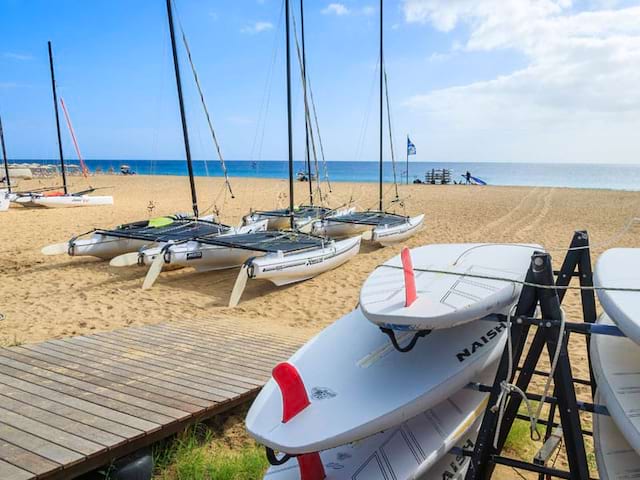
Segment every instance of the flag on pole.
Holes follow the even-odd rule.
[[[411,141],[409,137],[407,137],[407,155],[416,155],[416,147]]]

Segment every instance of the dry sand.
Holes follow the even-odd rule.
[[[109,330],[124,326],[164,322],[179,318],[205,319],[211,316],[227,315],[251,324],[259,323],[275,331],[296,331],[308,337],[352,309],[357,303],[360,285],[375,266],[399,252],[400,247],[378,248],[364,244],[360,254],[346,265],[308,281],[280,289],[266,282],[250,281],[238,308],[230,309],[226,306],[238,270],[200,274],[190,269],[163,272],[153,289],[144,292],[140,289],[145,272],[142,268],[114,269],[105,262],[93,258],[43,257],[40,248],[92,229],[148,218],[148,204],[154,203],[153,216],[191,210],[188,183],[184,177],[104,176],[90,179],[95,186],[112,186],[116,206],[54,210],[14,208],[0,215],[0,312],[5,317],[0,323],[0,344],[6,345]],[[400,187],[407,214],[426,213],[424,229],[407,243],[410,247],[433,243],[454,242],[533,242],[545,245],[558,265],[575,229],[587,229],[595,246],[593,259],[608,246],[637,246],[640,227],[635,227],[608,243],[639,212],[640,194],[631,192],[544,188],[487,187],[409,185]],[[232,179],[236,199],[223,194],[221,179],[198,178],[201,209],[217,206],[222,222],[235,225],[250,208],[272,208],[286,205],[287,184],[283,181],[260,179]],[[361,208],[376,207],[376,184],[335,183],[330,198],[333,207],[353,200]],[[572,355],[577,376],[588,376],[586,352],[576,335]],[[568,317],[577,321],[580,312],[579,295],[570,291],[564,304]],[[306,200],[307,184],[296,183],[297,199]],[[40,186],[44,181],[35,180],[21,184],[22,189]],[[85,181],[75,179],[79,190]],[[387,197],[391,195],[391,188],[386,187]]]

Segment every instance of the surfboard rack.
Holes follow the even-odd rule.
[[[589,379],[574,379],[568,351],[568,341],[571,334],[583,334],[588,352],[591,334],[622,335],[617,328],[603,329],[596,325],[596,303],[593,289],[581,289],[582,322],[561,321],[563,314],[560,307],[572,279],[578,279],[581,287],[593,287],[593,278],[588,235],[586,231],[576,231],[559,271],[553,271],[550,254],[546,253],[535,253],[525,280],[529,285],[523,286],[510,329],[512,353],[505,347],[493,385],[476,385],[478,389],[491,392],[474,450],[455,449],[455,453],[471,457],[466,480],[491,479],[497,465],[504,465],[515,469],[537,473],[540,479],[548,478],[585,479],[590,478],[584,437],[593,434],[582,426],[580,412],[584,411],[599,414],[609,414],[601,404],[577,401],[575,385],[587,385],[594,399],[596,384],[589,359]],[[520,414],[519,409],[524,398],[510,392],[501,412],[495,407],[501,394],[503,381],[517,386],[529,400],[548,403],[547,419],[539,419],[537,424],[544,426],[543,444],[552,445],[551,437],[561,428],[569,471],[560,470],[540,459],[529,462],[514,459],[502,454],[509,433],[516,419],[529,420],[529,416]],[[532,378],[538,376],[547,377],[553,375],[553,390],[546,396],[528,391]],[[537,369],[545,347],[551,359],[559,348],[556,367],[552,372]],[[540,306],[541,318],[535,316],[536,306]],[[532,326],[536,328],[531,340],[529,334]],[[510,364],[513,371],[508,379]]]

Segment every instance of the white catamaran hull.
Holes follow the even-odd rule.
[[[169,267],[192,267],[201,272],[233,268],[241,265],[251,257],[264,254],[263,253],[250,250],[206,244],[196,241],[187,242],[173,245],[161,244],[140,251],[138,265],[150,266],[159,254],[164,254],[164,266]],[[268,221],[263,220],[256,223],[232,229],[228,232],[219,236],[253,233],[266,230]]]
[[[6,211],[9,209],[10,203],[10,197],[7,191],[5,190],[0,190],[0,212]]]
[[[128,253],[135,252],[151,244],[148,240],[144,240],[129,238],[123,238],[96,232],[87,238],[74,238],[69,241],[66,253],[71,256],[93,256],[105,260],[109,260],[117,256]],[[209,221],[213,221],[214,215],[202,216],[202,220]],[[44,255],[55,255],[63,252],[50,253],[43,249]]]
[[[407,222],[402,224],[389,227],[385,225],[374,228],[372,232],[372,241],[378,243],[383,246],[390,246],[404,241],[414,235],[422,226],[424,218],[424,213],[417,216],[408,218]]]
[[[280,217],[267,215],[259,213],[253,213],[243,217],[243,225],[250,225],[260,221],[267,220],[268,222],[267,230],[286,230],[290,228],[290,216],[284,216]],[[295,228],[299,229],[309,224],[318,220],[318,216],[295,216]],[[331,217],[337,217],[355,212],[354,206],[349,208],[338,209],[329,215]],[[345,237],[354,235],[344,235]]]
[[[59,196],[31,196],[19,197],[14,201],[22,206],[29,207],[64,208],[76,207],[95,206],[113,205],[113,196],[107,196],[73,195],[61,195]]]
[[[325,247],[319,249],[286,255],[275,253],[271,253],[254,259],[248,266],[248,278],[268,280],[278,286],[285,285],[309,279],[317,275],[335,268],[346,262],[358,254],[361,240],[359,236],[357,237],[328,243]]]
[[[330,221],[330,219],[325,219],[314,223],[312,230],[312,234],[320,236],[324,236],[332,238],[339,238],[352,237],[363,233],[372,229],[371,225],[351,223]]]

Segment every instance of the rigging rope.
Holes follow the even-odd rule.
[[[221,165],[223,172],[225,185],[230,193],[231,198],[235,198],[229,181],[227,169],[215,131],[213,127],[212,122],[204,96],[196,69],[193,62],[191,53],[183,27],[178,16],[178,22],[188,59],[194,78],[198,91],[203,109],[205,114],[209,129],[213,139]]]
[[[388,119],[389,135],[392,163],[393,177],[394,181],[395,193],[395,200],[398,201],[399,199],[396,171],[395,154],[393,142],[393,134],[392,129],[391,114],[389,102],[389,95],[388,80],[387,75],[386,66],[383,65],[384,84],[385,88],[386,101],[387,115]]]
[[[304,101],[305,115],[305,122],[310,128],[310,137],[314,161],[315,173],[317,181],[316,182],[316,188],[321,204],[323,203],[323,197],[319,179],[320,175],[314,135],[310,114],[307,93],[307,87],[306,83],[307,79],[307,74],[304,67],[298,38],[296,21],[295,16],[292,11],[293,29],[298,61],[300,67]],[[309,179],[310,183],[312,180],[310,177]],[[311,177],[311,172],[309,172],[309,173]]]
[[[74,147],[78,156],[81,167],[82,175],[83,173],[84,178],[88,180],[88,169],[83,159],[76,137],[71,121],[70,117],[63,98],[60,96],[60,101],[64,114],[69,131],[73,141]]]

